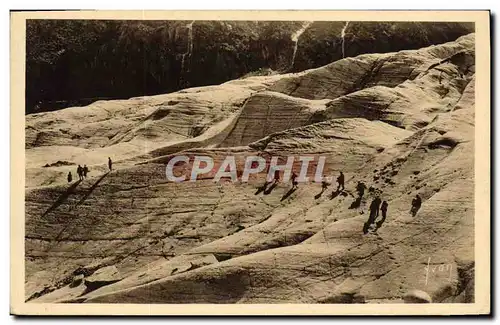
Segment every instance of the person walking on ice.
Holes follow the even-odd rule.
[[[275,170],[274,173],[274,184],[277,184],[280,180],[280,174],[279,170]]]
[[[415,198],[412,201],[412,207],[410,211],[411,215],[414,217],[420,208],[422,203],[422,201],[419,195],[417,194]]]
[[[376,223],[377,229],[381,227],[384,222],[385,222],[387,214],[388,205],[387,201],[383,201],[380,209],[382,213],[382,219],[377,222]]]
[[[292,190],[297,189],[298,187],[298,183],[297,179],[298,175],[294,172],[292,172],[291,178],[292,186]]]
[[[82,170],[83,175],[83,179],[84,177],[86,180],[87,174],[89,171],[88,167],[85,165],[84,166]]]
[[[69,184],[70,183],[72,182],[72,175],[70,170],[67,176],[67,180]]]
[[[322,192],[323,192],[328,188],[329,184],[329,182],[327,178],[325,177],[323,177],[322,181],[321,185],[322,183]]]
[[[81,166],[82,165],[78,165],[77,169],[77,173],[79,177],[79,180],[83,180],[83,170]]]
[[[340,171],[340,174],[337,179],[338,185],[337,192],[343,191],[344,189],[344,179],[345,181],[344,175],[342,171]]]
[[[368,219],[365,223],[363,228],[363,232],[364,234],[368,233],[368,231],[370,227],[378,216],[379,214],[379,209],[381,202],[381,200],[378,195],[372,202],[369,209],[370,209],[370,214]]]
[[[108,157],[108,163],[109,171],[112,171],[112,161],[110,157]]]
[[[358,197],[361,198],[363,197],[364,193],[365,189],[366,191],[366,186],[363,182],[359,181],[356,187],[356,189],[358,193]]]

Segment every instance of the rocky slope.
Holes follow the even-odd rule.
[[[161,94],[191,87],[217,84],[244,76],[296,71],[319,67],[345,57],[352,57],[366,53],[382,53],[422,47],[454,40],[458,37],[474,31],[474,26],[468,23],[424,22],[314,22],[286,21],[122,21],[45,20],[29,20],[27,24],[26,113],[32,113],[88,104],[100,99],[115,99],[146,95]]]
[[[216,86],[192,88],[171,94],[114,101],[102,101],[86,106],[27,116],[26,253],[26,300],[33,302],[184,303],[305,303],[402,302],[405,294],[413,288],[427,292],[434,302],[471,302],[474,298],[474,162],[472,154],[474,147],[474,33],[448,43],[420,49],[381,54],[367,54],[339,60],[318,68],[295,73],[239,79]],[[165,178],[165,165],[174,154],[211,156],[219,163],[230,153],[240,161],[249,155],[274,156],[325,155],[325,175],[335,177],[340,169],[346,174],[346,191],[338,194],[315,183],[300,184],[296,191],[290,191],[290,184],[280,184],[271,190],[260,190],[265,178],[259,174],[247,183],[213,182],[213,171],[194,182],[171,183]],[[376,192],[390,204],[387,220],[378,231],[362,232],[369,205]],[[64,176],[77,164],[90,165],[90,178],[68,185]],[[422,197],[423,205],[413,218],[409,213],[412,199],[417,193]],[[370,187],[362,200],[356,200],[355,185],[362,180]],[[105,164],[109,155],[115,160],[115,170],[107,172]]]

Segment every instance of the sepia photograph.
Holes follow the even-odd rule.
[[[13,254],[11,258],[13,300],[10,312],[25,314],[304,314],[488,314],[490,310],[489,105],[490,77],[489,11],[453,12],[222,12],[219,16],[209,12],[93,12],[12,12],[11,68],[18,72],[12,78],[12,143],[19,158],[12,168],[13,208],[11,216]]]

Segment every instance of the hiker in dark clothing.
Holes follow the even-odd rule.
[[[388,205],[387,201],[383,201],[383,202],[380,209],[382,213],[382,219],[376,223],[377,227],[378,228],[382,227],[381,226],[385,221],[387,214]]]
[[[322,192],[326,190],[329,185],[328,180],[325,178],[323,178],[322,183]]]
[[[382,202],[379,196],[378,196],[373,200],[372,205],[373,203],[373,208],[375,211],[375,216],[372,221],[372,224],[379,215],[379,208]],[[371,210],[371,207],[370,208]]]
[[[292,172],[291,179],[292,185],[292,189],[296,189],[298,187],[298,183],[297,179],[298,175],[294,172]]]
[[[413,215],[411,216],[415,216],[417,212],[420,208],[422,203],[422,201],[419,195],[417,194],[415,198],[412,201],[412,207],[410,213]]]
[[[372,202],[370,206],[370,214],[368,219],[365,223],[363,228],[363,232],[366,234],[367,233],[369,228],[373,223],[378,216],[379,214],[379,207],[381,203],[381,199],[377,196]]]
[[[361,202],[365,191],[367,187],[366,186],[363,182],[359,181],[356,187],[357,193],[358,191],[358,196],[348,209],[353,209],[358,208],[361,206]]]
[[[321,197],[321,196],[325,191],[329,185],[330,185],[327,177],[323,177],[321,182],[322,188],[320,193],[316,194],[314,198],[317,199]]]
[[[108,157],[108,165],[110,172],[112,169],[112,161],[110,157]]]
[[[344,175],[341,170],[340,174],[337,179],[338,185],[337,192],[341,192],[340,191],[344,190]],[[342,186],[342,190],[340,189]]]
[[[274,175],[274,183],[278,183],[280,179],[280,174],[279,170],[275,170]]]
[[[71,183],[72,181],[72,176],[71,171],[70,171],[67,176],[68,183]]]
[[[82,180],[83,178],[83,170],[81,166],[79,164],[77,168],[77,173],[79,177],[79,180]]]
[[[87,177],[87,172],[88,174],[89,170],[88,168],[85,164],[82,170],[84,179],[85,178]]]
[[[367,187],[366,186],[363,182],[359,181],[356,187],[356,189],[358,193],[358,197],[361,198],[362,198]]]

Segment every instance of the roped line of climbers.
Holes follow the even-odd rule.
[[[386,219],[389,205],[387,201],[382,201],[379,194],[378,193],[369,205],[370,212],[369,216],[363,227],[363,233],[367,234],[372,224],[375,223],[376,227],[375,231],[382,226]],[[255,194],[256,195],[264,190],[264,194],[269,194],[277,185],[280,180],[280,173],[278,169],[274,173],[274,179],[271,181],[266,180],[263,186],[259,188]],[[358,196],[355,201],[351,204],[350,209],[360,207],[364,193],[367,188],[363,182],[359,181],[356,186],[356,189]],[[332,192],[331,197],[333,199],[345,190],[345,176],[341,170],[336,180],[338,185],[336,191]],[[422,206],[422,200],[418,193],[412,200],[412,201],[409,213],[413,218]],[[289,197],[292,193],[298,189],[297,174],[292,170],[291,179],[292,187],[283,197],[281,201]],[[322,190],[315,198],[319,198],[330,185],[327,177],[323,177],[322,183]],[[363,169],[369,163],[377,157],[373,155],[360,166],[355,172]],[[268,154],[265,150],[258,154],[259,155]],[[380,214],[380,211],[382,216],[380,220],[376,221]],[[347,181],[351,180],[356,176],[352,175]],[[412,152],[422,143],[420,141]],[[268,184],[272,187],[267,188]],[[269,165],[267,172],[269,172]]]
[[[382,201],[379,194],[377,193],[371,202],[369,208],[370,212],[367,220],[363,226],[363,233],[367,234],[370,228],[373,224],[377,225],[375,231],[383,225],[386,219],[389,205],[387,201]],[[263,186],[259,188],[255,195],[259,194],[260,192],[264,191],[264,194],[269,194],[277,185],[280,181],[280,171],[275,169],[273,180],[266,180]],[[351,204],[350,209],[359,207],[367,187],[362,181],[359,181],[356,186],[357,196],[356,200]],[[332,192],[331,197],[333,199],[345,191],[345,175],[341,170],[336,180],[337,184],[338,184],[336,190]],[[417,194],[412,201],[410,211],[411,216],[414,217],[422,205],[422,198]],[[292,188],[285,194],[281,200],[282,201],[291,195],[294,191],[298,189],[297,173],[292,170],[291,179]],[[322,192],[315,196],[316,200],[328,187],[330,184],[325,176],[322,181]],[[377,220],[381,214],[380,220]]]

